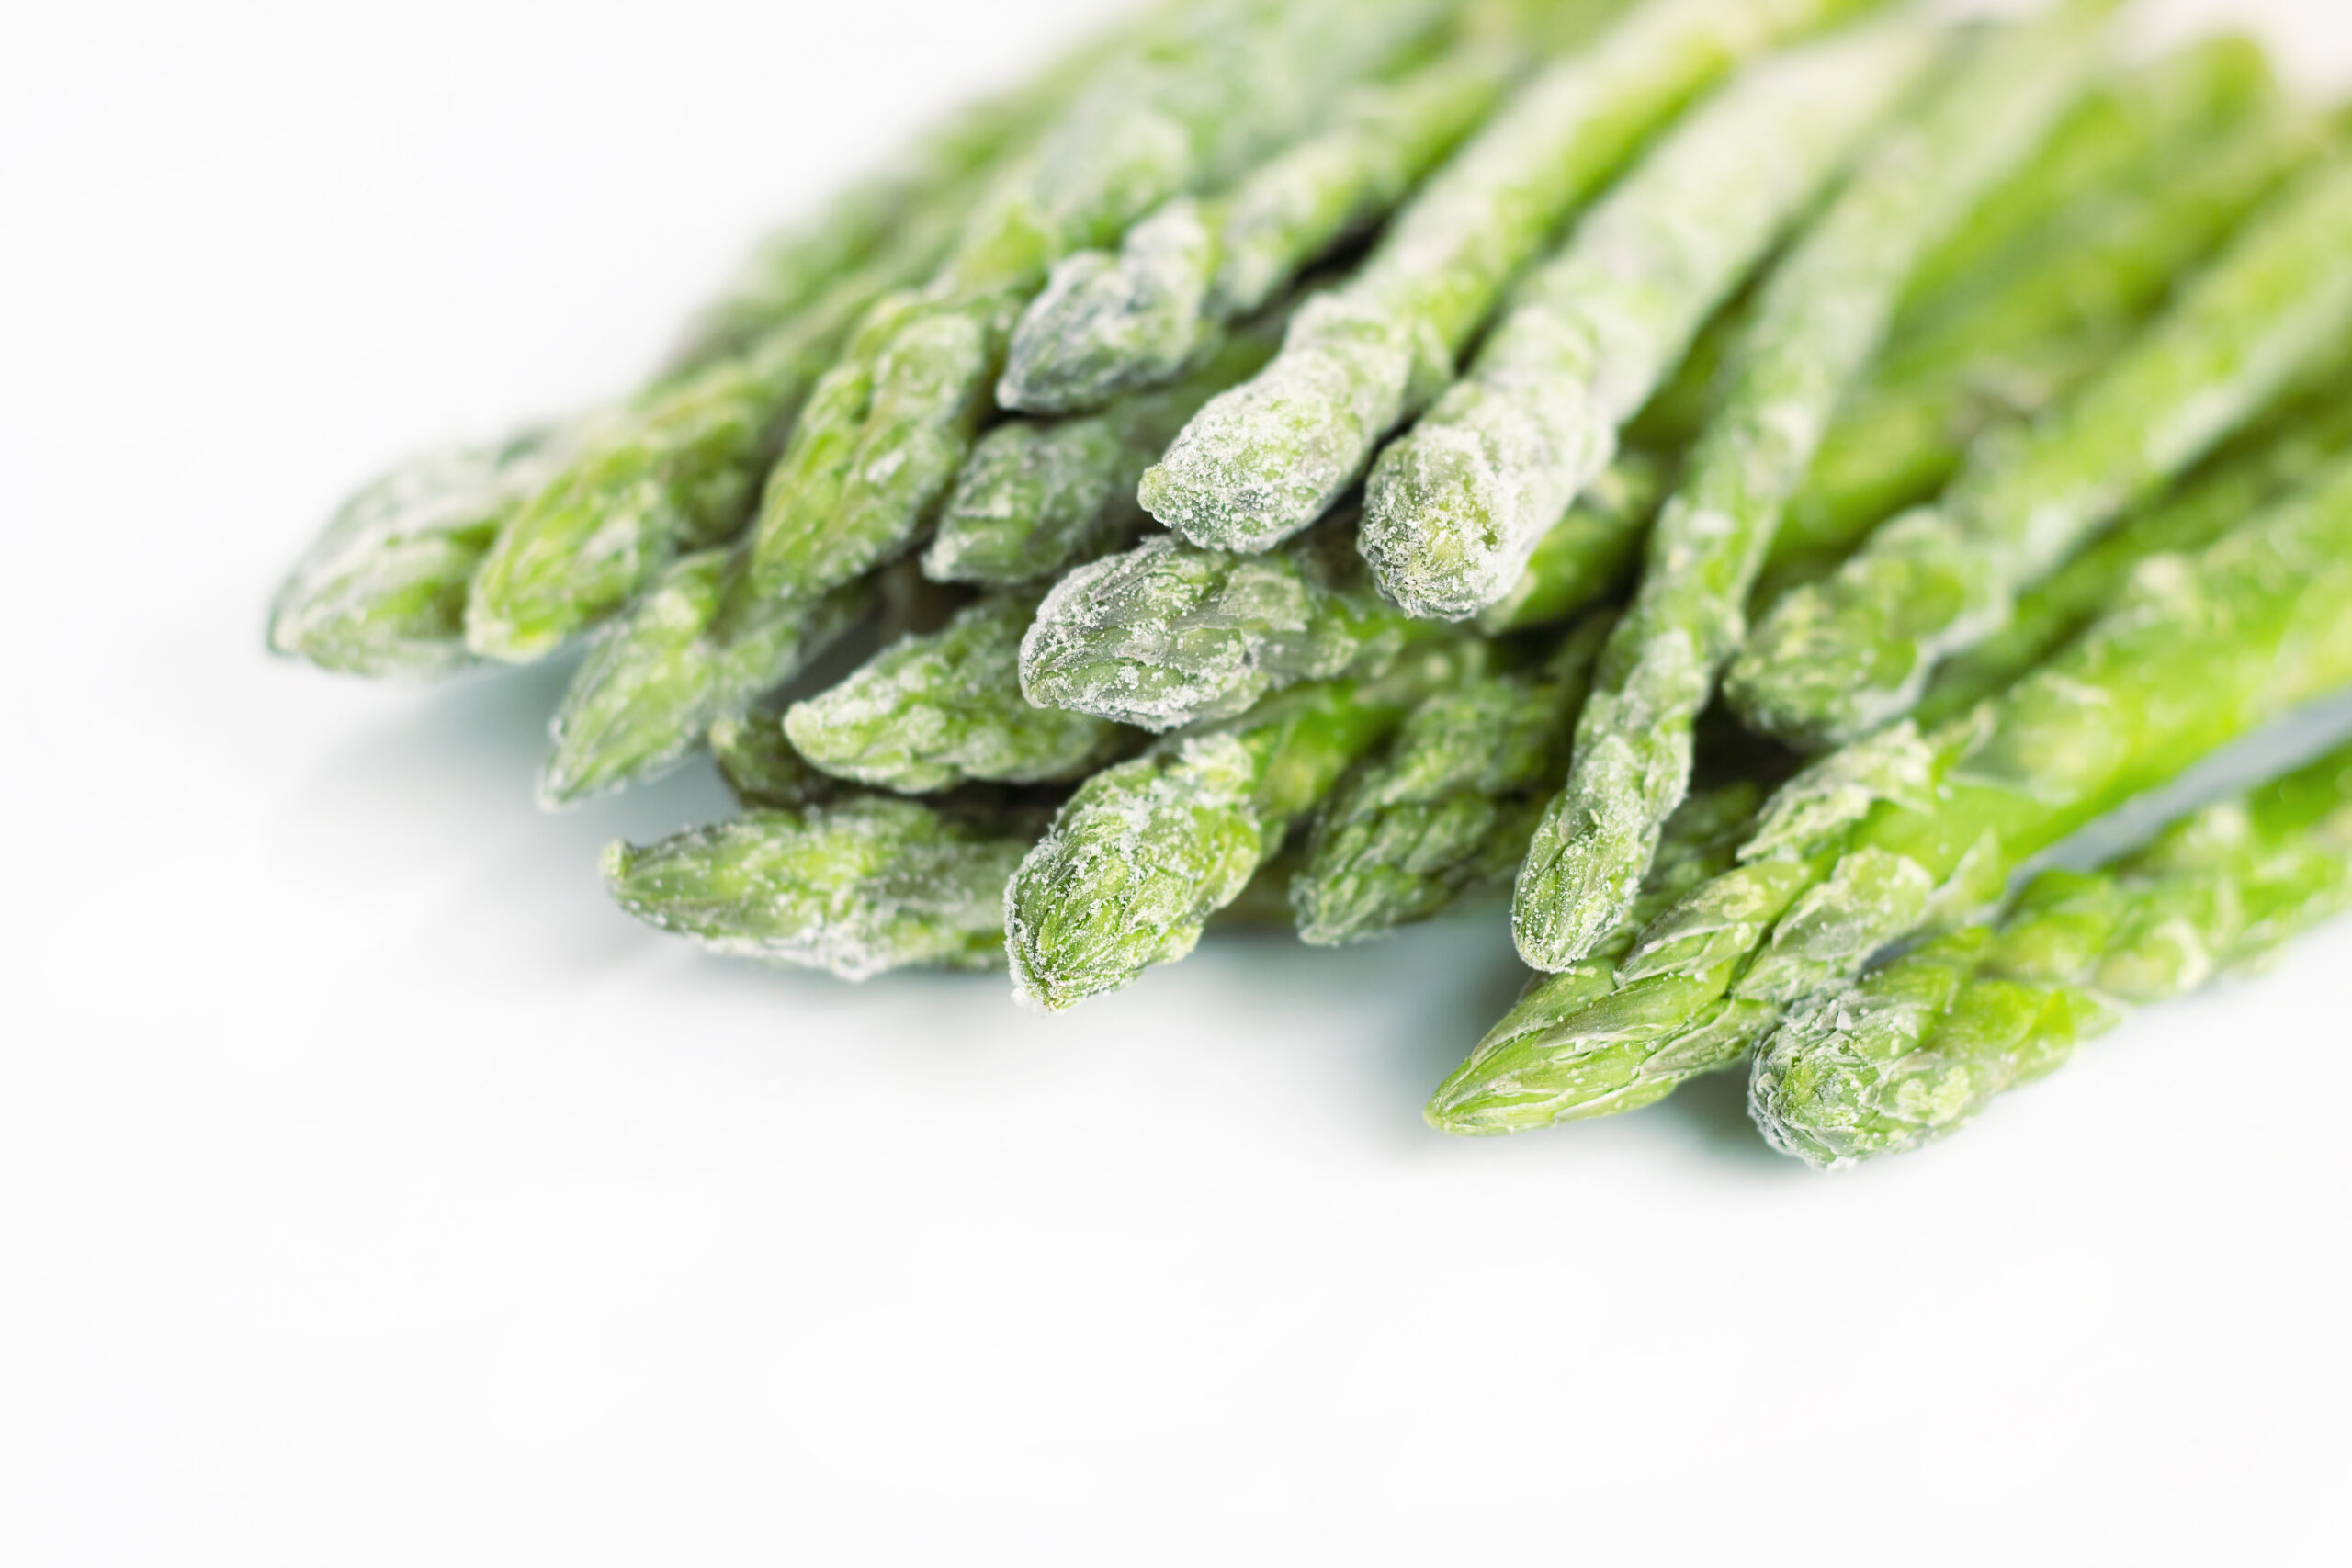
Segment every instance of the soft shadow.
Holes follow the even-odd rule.
[[[1660,1101],[1635,1113],[1672,1126],[1677,1134],[1710,1156],[1743,1166],[1807,1175],[1804,1164],[1774,1152],[1762,1137],[1747,1111],[1747,1073],[1743,1067],[1711,1074],[1689,1082]]]

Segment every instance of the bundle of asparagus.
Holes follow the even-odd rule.
[[[2290,101],[2253,41],[2226,36],[2137,63],[2118,57],[2115,0],[2056,0],[2004,25],[1950,26],[1899,0],[1169,0],[999,99],[957,116],[760,251],[643,389],[611,405],[402,465],[349,502],[279,591],[269,626],[276,650],[365,676],[434,676],[582,647],[540,785],[551,807],[653,778],[707,749],[744,813],[605,860],[622,908],[716,950],[863,978],[908,965],[1008,969],[1023,1000],[1062,1010],[1187,955],[1214,920],[1289,919],[1310,945],[1361,942],[1504,891],[1532,986],[1430,1102],[1442,1131],[1504,1133],[1635,1108],[1696,1075],[1751,1062],[1754,1116],[1775,1147],[1834,1166],[1937,1139],[2138,1007],[2247,964],[2352,900],[2352,750],[2195,815],[2105,871],[2009,885],[2029,862],[2093,819],[2352,679],[2352,157],[2346,118]],[[865,662],[821,686],[802,677],[829,650],[865,649]]]

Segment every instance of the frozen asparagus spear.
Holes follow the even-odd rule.
[[[938,632],[905,637],[833,688],[793,705],[784,716],[783,729],[800,756],[833,775],[907,794],[931,794],[973,781],[1031,784],[1075,780],[1140,743],[1134,730],[1071,711],[1030,705],[1018,679],[1021,643],[1042,594],[1019,589],[989,596],[960,611]]]
[[[768,808],[794,809],[821,804],[846,792],[839,781],[813,767],[792,748],[783,730],[778,713],[758,710],[718,720],[710,727],[706,742],[730,790],[746,809]]]
[[[1009,586],[1049,580],[1068,567],[1126,546],[1148,521],[1134,493],[1140,475],[1207,399],[1251,375],[1270,359],[1279,341],[1276,322],[1233,333],[1196,368],[1170,385],[1127,394],[1096,414],[1064,420],[1005,422],[981,437],[959,472],[923,559],[923,571],[934,580]]]
[[[2133,1010],[2197,989],[2216,976],[2260,961],[2298,933],[2352,907],[2352,748],[2343,748],[2267,786],[2195,813],[2145,850],[2097,874],[2052,872],[2033,883],[1997,929],[1973,928],[1936,941],[1793,1014],[1757,1050],[1751,1072],[1750,1111],[1771,1144],[1818,1167],[1836,1168],[1916,1148],[1960,1129],[1997,1096],[2061,1067],[2075,1047],[2110,1030]]]
[[[2165,558],[2142,569],[2130,593],[2080,637],[2004,695],[1924,739],[1908,722],[1824,759],[1777,793],[1733,870],[1693,887],[1652,920],[1602,983],[1584,970],[1525,1024],[1495,1032],[1439,1089],[1428,1111],[1432,1125],[1460,1133],[1504,1133],[1630,1109],[1659,1098],[1690,1077],[1734,1064],[1793,1006],[1843,987],[1885,945],[1922,931],[1958,928],[1996,901],[2018,866],[2093,819],[2310,700],[2352,682],[2352,461],[2343,462],[2267,515],[2191,558]]]
[[[1141,494],[1148,510],[1191,542],[1207,547],[1262,551],[1317,520],[1363,472],[1377,443],[1408,414],[1442,390],[1460,353],[1514,274],[1539,252],[1570,210],[1601,186],[1647,136],[1748,55],[1862,9],[1873,0],[1645,0],[1588,51],[1555,63],[1532,81],[1403,208],[1365,265],[1344,288],[1310,302],[1291,323],[1283,353],[1258,377],[1209,403],[1144,479]]]
[[[1342,519],[1263,556],[1203,549],[1164,535],[1070,573],[1046,596],[1022,647],[1022,685],[1032,702],[1162,731],[1207,718],[1229,717],[1288,684],[1373,671],[1411,642],[1444,636],[1442,628],[1411,621],[1378,595]]]
[[[2216,145],[2180,153],[2163,184],[2095,203],[2050,239],[2050,247],[1914,326],[1832,425],[1805,485],[1786,512],[1769,567],[1780,581],[1833,567],[1881,522],[1906,506],[1929,499],[1957,473],[1973,439],[1999,423],[2036,416],[2116,357],[2162,305],[2169,287],[2225,243],[2233,230],[2323,144],[2318,120],[2283,108],[2222,135]]]
[[[616,843],[605,852],[603,871],[609,892],[628,913],[719,953],[823,970],[854,982],[906,967],[990,969],[1002,964],[1001,892],[1046,822],[1044,811],[978,811],[859,793],[796,809],[762,810],[642,848]]]
[[[1560,622],[1610,596],[1630,581],[1640,557],[1643,539],[1666,492],[1668,465],[1652,453],[1628,449],[1611,464],[1539,543],[1514,585],[1476,617],[1477,628],[1490,636]]]
[[[865,621],[876,604],[876,583],[861,580],[812,603],[774,606],[723,644],[709,634],[731,572],[729,552],[720,548],[680,558],[628,612],[598,637],[570,685],[551,724],[551,748],[537,785],[540,804],[551,810],[663,775],[691,754],[712,724],[747,710]]]
[[[1456,640],[1414,651],[1375,681],[1331,681],[1294,687],[1239,717],[1170,737],[1142,755],[1087,779],[1004,889],[1004,925],[1017,997],[1056,1011],[1129,984],[1150,965],[1180,960],[1193,949],[1209,917],[1234,901],[1301,818],[1326,795],[1351,764],[1387,734],[1419,700],[1482,668],[1485,645]]]
[[[1490,674],[1438,693],[1414,709],[1387,745],[1352,771],[1315,816],[1306,863],[1290,882],[1290,897],[1301,940],[1317,946],[1360,942],[1436,915],[1472,890],[1507,886],[1521,858],[1543,801],[1566,773],[1568,742],[1610,617],[1595,615],[1574,628],[1540,669]]]
[[[1514,894],[1513,930],[1520,954],[1532,968],[1555,972],[1584,957],[1623,919],[1639,890],[1664,823],[1689,787],[1697,718],[1745,629],[1744,608],[1788,499],[1799,489],[1837,407],[1879,348],[1908,274],[1928,244],[1960,222],[1986,189],[2033,152],[2098,65],[2108,44],[2103,6],[2068,6],[1987,39],[1914,116],[1897,123],[1767,282],[1753,323],[1735,352],[1723,400],[1650,536],[1645,570],[1633,604],[1613,632],[1577,727],[1569,779],[1538,826]]]
[[[2139,512],[2022,595],[2004,629],[1940,666],[1915,714],[1922,728],[1935,728],[2007,686],[2098,617],[2120,594],[2142,564],[2157,557],[2199,550],[2312,480],[2326,466],[2352,452],[2352,404],[2342,383],[2247,434],[2215,456],[2191,483]]]
[[[1804,746],[1830,745],[1880,725],[1915,705],[1938,661],[2000,629],[2022,589],[2046,575],[2124,508],[2186,469],[2312,366],[2331,356],[2352,327],[2352,157],[2336,157],[2271,202],[2134,347],[2022,439],[1983,445],[1944,502],[1890,524],[1828,581],[1792,592],[1758,626],[1734,667],[1727,690],[1744,717],[1762,731]]]
[[[440,452],[405,462],[347,501],[289,575],[272,604],[267,638],[274,652],[307,660],[325,669],[373,677],[438,677],[472,662],[462,634],[467,585],[503,523],[562,462],[575,432],[558,426],[527,432],[495,448]]]
[[[1385,592],[1411,615],[1464,619],[1501,598],[1520,577],[1536,546],[1614,456],[1618,432],[1679,360],[1701,326],[1847,163],[1868,131],[1905,96],[1933,62],[1939,33],[1910,16],[1757,62],[1672,130],[1580,224],[1564,250],[1521,282],[1467,374],[1377,458],[1368,480],[1361,545]]]
[[[1164,198],[1229,176],[1315,120],[1336,94],[1405,51],[1452,9],[1445,0],[1217,0],[1191,12],[1174,36],[1122,70],[1106,71],[1043,138],[1038,152],[1000,185],[968,223],[947,261],[921,289],[880,306],[798,423],[762,500],[740,601],[809,598],[904,551],[930,520],[972,446],[1015,321],[1060,256],[1111,238]]]
[[[1069,413],[1100,407],[1116,395],[1173,380],[1210,345],[1220,323],[1261,310],[1317,258],[1376,221],[1487,114],[1528,62],[1528,51],[1513,41],[1471,39],[1394,82],[1367,85],[1348,96],[1332,122],[1212,197],[1180,197],[1129,231],[1117,252],[1083,250],[1056,264],[1046,289],[1028,307],[1012,339],[997,398],[1010,409]]]

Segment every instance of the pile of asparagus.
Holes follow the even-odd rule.
[[[707,748],[744,813],[605,862],[622,908],[717,950],[862,978],[903,966],[1008,967],[1020,998],[1058,1010],[1187,955],[1213,919],[1289,918],[1308,944],[1354,943],[1504,889],[1531,987],[1434,1094],[1428,1120],[1454,1134],[1513,1132],[1642,1106],[1696,1075],[1749,1062],[1753,1114],[1776,1147],[1831,1166],[1932,1140],[2140,1006],[2254,961],[2352,899],[2352,749],[2192,818],[2105,871],[2012,884],[2045,849],[2352,676],[2352,120],[2292,101],[2253,41],[2222,36],[2150,61],[2120,53],[2118,0],[2056,0],[2013,22],[1957,26],[1879,0],[1167,0],[1013,93],[957,116],[763,248],[647,388],[613,405],[402,466],[350,501],[277,596],[271,645],[335,671],[412,677],[587,649],[554,722],[541,798],[554,807],[656,776]]]

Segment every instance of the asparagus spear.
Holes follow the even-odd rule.
[[[1269,324],[1230,335],[1198,368],[1167,387],[1129,393],[1094,415],[1055,421],[1010,420],[981,437],[957,476],[923,561],[924,573],[934,580],[1009,586],[1050,579],[1068,567],[1127,545],[1148,521],[1134,493],[1139,476],[1208,398],[1250,376],[1271,357],[1279,340]]]
[[[1129,984],[1148,967],[1188,955],[1211,916],[1234,901],[1297,822],[1329,793],[1350,765],[1394,728],[1419,700],[1482,669],[1485,647],[1457,639],[1408,655],[1377,680],[1324,682],[1295,687],[1238,717],[1168,738],[1142,755],[1087,779],[1004,889],[1004,924],[1017,998],[1057,1011]]]
[[[776,713],[755,711],[713,723],[706,739],[724,779],[741,804],[750,810],[763,807],[793,809],[821,804],[845,792],[836,779],[814,768],[789,745]]]
[[[1794,1012],[1758,1050],[1751,1071],[1751,1111],[1769,1142],[1818,1167],[1836,1168],[1917,1147],[1958,1130],[1998,1095],[2061,1067],[2075,1047],[2112,1029],[2133,1010],[2200,987],[2215,976],[2255,963],[2307,928],[2352,908],[2352,748],[2344,748],[2262,789],[2197,813],[2143,852],[2096,875],[2052,872],[2035,881],[2000,927],[1955,932],[1872,973],[1854,987]]]
[[[1982,446],[1945,502],[1893,523],[1828,581],[1791,592],[1758,626],[1735,665],[1728,689],[1742,716],[1763,732],[1815,747],[1864,732],[1912,706],[1937,662],[2001,627],[2023,588],[2045,575],[2123,508],[2186,468],[2301,373],[2328,357],[2352,325],[2352,158],[2336,158],[2274,201],[2134,348],[2023,439]]]
[[[1581,224],[1567,246],[1521,284],[1470,371],[1378,457],[1368,480],[1362,547],[1386,594],[1412,615],[1464,619],[1503,596],[1519,578],[1538,543],[1614,455],[1617,428],[1645,401],[1712,311],[1827,186],[1866,133],[1931,64],[1936,33],[1907,17],[1770,59],[1751,68],[1678,127]]]
[[[2207,259],[2246,215],[2318,152],[2323,141],[2317,120],[2280,106],[2200,149],[2178,151],[2161,184],[2093,201],[2047,241],[2048,248],[1989,276],[1939,310],[1911,324],[1826,436],[1808,479],[1783,517],[1760,596],[1767,604],[1780,596],[1773,587],[1825,575],[1883,520],[1941,490],[1958,471],[1973,439],[1999,423],[2038,415],[2111,361],[2158,310],[2172,282]]]
[[[1692,889],[1651,921],[1603,984],[1573,970],[1557,994],[1540,985],[1512,1026],[1492,1033],[1435,1094],[1427,1114],[1434,1126],[1459,1133],[1508,1133],[1632,1108],[1658,1098],[1690,1077],[1734,1063],[1792,1006],[1843,986],[1883,947],[1917,932],[1960,926],[1998,898],[2009,875],[2031,855],[2213,751],[2352,679],[2352,461],[2339,462],[2298,496],[2192,558],[2165,558],[2141,570],[2129,594],[2079,638],[2003,696],[1926,738],[1907,722],[1823,759],[1777,794],[1734,869]]]
[[[1596,615],[1573,629],[1541,669],[1490,674],[1436,694],[1415,708],[1385,747],[1351,772],[1315,817],[1306,863],[1289,883],[1299,937],[1316,946],[1363,941],[1442,912],[1471,890],[1506,886],[1522,857],[1543,799],[1564,774],[1574,716],[1582,705],[1609,618]]]
[[[598,637],[568,689],[550,727],[552,746],[537,784],[541,805],[550,810],[662,775],[683,761],[712,724],[740,713],[779,686],[867,618],[877,600],[872,581],[852,583],[816,602],[773,606],[723,644],[708,634],[726,594],[731,569],[730,552],[718,548],[679,558],[630,611]]]
[[[1145,507],[1196,546],[1262,551],[1317,520],[1355,479],[1385,434],[1451,380],[1453,360],[1515,272],[1538,252],[1569,210],[1600,186],[1645,138],[1749,54],[1865,7],[1872,0],[1645,0],[1589,51],[1554,64],[1536,77],[1403,209],[1365,265],[1345,288],[1310,302],[1292,322],[1282,355],[1254,379],[1210,402],[1142,481]]]
[[[1220,0],[1192,14],[1177,36],[1123,71],[1106,72],[1045,137],[1040,150],[1001,185],[968,223],[949,258],[922,288],[878,310],[797,427],[762,501],[740,602],[810,597],[904,551],[931,515],[970,449],[1014,322],[1056,259],[1114,235],[1162,198],[1230,174],[1313,121],[1334,94],[1398,54],[1450,9],[1446,0]]]
[[[1787,501],[1801,484],[1838,402],[1880,345],[1907,276],[1929,243],[1959,223],[1988,187],[2033,152],[2098,65],[2107,41],[2102,6],[2068,6],[1988,40],[1916,116],[1894,130],[1766,284],[1753,325],[1736,351],[1723,402],[1650,537],[1645,570],[1634,603],[1613,632],[1577,728],[1569,780],[1539,823],[1514,895],[1513,931],[1521,956],[1536,970],[1556,971],[1588,955],[1635,898],[1665,820],[1689,788],[1695,721],[1744,630],[1744,607]]]
[[[1342,519],[1261,557],[1202,549],[1164,536],[1069,573],[1045,599],[1022,647],[1021,678],[1029,701],[1161,731],[1207,718],[1230,717],[1287,684],[1368,671],[1414,641],[1442,635],[1438,628],[1410,621],[1378,596]]]
[[[1665,494],[1668,466],[1654,453],[1627,449],[1588,487],[1577,502],[1542,537],[1512,588],[1478,615],[1476,626],[1489,636],[1559,622],[1614,593],[1632,575],[1640,555],[1643,538]]]
[[[938,632],[903,637],[832,689],[793,705],[784,716],[783,729],[800,756],[833,775],[908,794],[928,794],[976,780],[1026,784],[1075,780],[1131,748],[1132,732],[1099,718],[1030,705],[1023,695],[1018,669],[1021,642],[1041,596],[1037,592],[1016,590],[989,596],[960,611]]]
[[[1261,165],[1213,198],[1179,197],[1128,231],[1118,251],[1082,250],[1055,265],[1047,288],[1028,307],[1014,334],[997,397],[1008,408],[1047,412],[1083,412],[1126,391],[1170,381],[1202,355],[1219,324],[1264,308],[1315,259],[1378,220],[1487,115],[1525,67],[1529,52],[1521,40],[1473,36],[1394,82],[1365,85],[1348,96],[1330,124]],[[1617,7],[1622,0],[1586,0],[1562,8],[1574,19]]]
[[[640,849],[617,842],[606,850],[602,869],[610,894],[628,914],[723,954],[824,970],[854,982],[911,965],[981,970],[1001,964],[1001,890],[1045,824],[1042,811],[953,809],[881,795],[855,794],[830,803],[786,810],[763,810]]]
[[[467,584],[503,524],[562,461],[574,432],[560,426],[527,431],[493,448],[440,452],[409,460],[347,501],[281,586],[272,604],[267,638],[273,652],[306,659],[325,669],[373,677],[438,677],[472,662],[461,636]]]
[[[1922,728],[1934,728],[1999,692],[2093,622],[2112,604],[2142,564],[2156,557],[2199,551],[2313,479],[2328,464],[2352,451],[2352,410],[2341,383],[2241,437],[2210,460],[2195,481],[2131,517],[2047,579],[2024,592],[2004,628],[1939,668],[1915,714]]]

